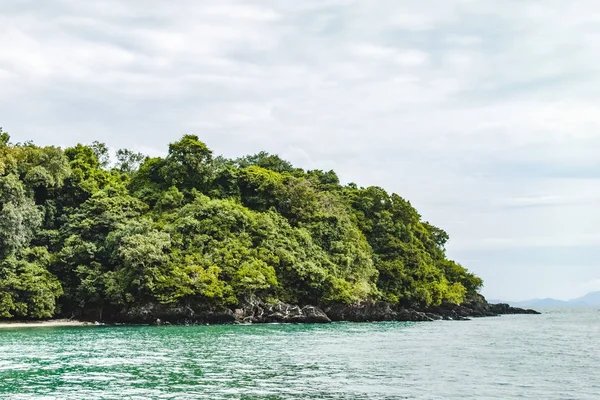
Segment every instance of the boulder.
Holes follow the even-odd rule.
[[[331,322],[331,320],[324,311],[317,307],[313,306],[306,306],[302,308],[302,312],[305,317],[305,322],[310,323],[327,323]]]
[[[432,321],[435,320],[424,312],[417,311],[412,309],[400,309],[397,315],[396,321],[406,321],[419,322]]]
[[[393,321],[398,320],[398,313],[394,310],[390,304],[382,301],[376,302],[365,301],[357,304],[338,304],[328,307],[325,311],[328,317],[333,321],[369,322],[374,321]]]
[[[526,309],[515,307],[511,307],[510,305],[503,303],[498,304],[491,304],[490,307],[491,311],[495,313],[500,315],[513,314],[541,314],[540,312],[530,309]]]
[[[281,302],[273,303],[268,303],[256,298],[250,298],[245,301],[241,308],[237,309],[234,314],[237,321],[241,323],[327,323],[331,321],[327,315],[322,310],[315,306],[306,306],[302,307]]]
[[[186,324],[271,323],[327,323],[333,321],[366,322],[385,321],[404,321],[467,320],[472,317],[483,317],[507,314],[539,314],[538,311],[512,307],[507,304],[489,304],[482,295],[476,294],[471,296],[461,305],[445,302],[435,307],[403,306],[395,305],[382,301],[365,301],[354,304],[338,304],[330,305],[324,310],[312,305],[299,306],[280,302],[266,302],[254,296],[245,299],[236,311],[222,306],[210,306],[203,304],[170,304],[150,303],[127,308],[123,310],[105,309],[97,309],[87,310],[90,315],[98,315],[100,320],[110,322],[164,325],[171,324]]]
[[[219,324],[235,322],[235,317],[233,313],[230,309],[223,307],[208,307],[184,305],[168,305],[157,303],[149,303],[144,305],[131,307],[122,311],[109,319],[117,322],[126,323],[161,324],[165,323],[182,324],[214,323]]]

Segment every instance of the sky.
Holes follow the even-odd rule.
[[[127,147],[152,155],[166,154],[167,144],[188,133],[196,133],[217,154],[234,157],[266,150],[305,168],[334,169],[344,183],[381,186],[408,199],[427,220],[449,232],[448,255],[485,279],[484,296],[511,301],[537,297],[573,298],[600,288],[600,129],[600,2],[593,0],[492,0],[356,0],[140,1],[16,0],[0,2],[0,124],[15,140],[66,146],[100,140],[115,149]]]

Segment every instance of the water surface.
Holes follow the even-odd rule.
[[[183,327],[110,327],[12,328],[0,330],[0,399],[366,399],[598,399],[600,395],[600,311],[593,309],[549,310],[540,316],[507,316],[459,322],[297,325],[211,326]]]

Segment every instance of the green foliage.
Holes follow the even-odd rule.
[[[31,197],[27,195],[27,191],[25,186],[14,173],[0,177],[0,254],[7,255],[27,246],[34,236],[37,229],[41,226],[42,218],[40,211]]]
[[[107,146],[99,142],[67,148],[39,147],[31,143],[11,145],[9,136],[0,129],[0,318],[44,318],[86,310],[121,310],[133,306],[154,303],[235,307],[251,297],[305,304],[355,303],[373,298],[406,305],[436,305],[444,301],[459,303],[482,287],[482,280],[445,256],[446,232],[424,221],[408,201],[379,187],[358,188],[354,183],[343,187],[334,171],[303,171],[275,155],[263,152],[234,160],[216,156],[194,134],[170,144],[167,157],[150,158],[126,149],[119,150],[113,163]]]
[[[57,298],[62,294],[62,286],[57,278],[47,270],[52,258],[46,249],[37,247],[25,250],[9,256],[0,262],[0,318],[22,317],[31,318],[49,318],[55,315]]]
[[[238,179],[243,204],[249,208],[258,211],[266,211],[270,208],[278,205],[280,197],[284,190],[283,184],[284,182],[284,176],[276,172],[257,166],[252,166],[240,170]]]
[[[170,186],[174,186],[186,190],[194,189],[206,190],[208,185],[212,178],[212,153],[204,143],[199,140],[197,136],[193,135],[185,135],[182,139],[169,145],[169,153],[163,164],[160,173],[164,182]]]
[[[99,165],[102,168],[107,168],[110,162],[110,156],[108,147],[103,143],[96,141],[94,141],[90,147],[95,155]]]
[[[138,170],[141,164],[146,157],[141,153],[137,153],[132,151],[128,149],[119,149],[116,154],[117,161],[116,168],[124,173],[132,173]]]
[[[116,233],[117,238],[112,238],[114,251],[112,259],[116,267],[117,281],[120,287],[119,292],[126,293],[126,302],[131,303],[138,301],[165,300],[169,295],[169,281],[171,277],[171,267],[169,263],[169,253],[171,246],[170,235],[164,232],[160,232],[143,225],[139,227],[134,223],[132,229],[129,225]]]
[[[344,192],[351,205],[359,227],[365,234],[375,254],[374,260],[379,273],[377,285],[386,301],[408,304],[418,303],[426,306],[439,304],[444,300],[460,304],[468,292],[475,293],[481,286],[481,281],[456,264],[446,259],[444,246],[448,238],[446,232],[426,222],[421,222],[421,217],[408,201],[395,194],[390,195],[381,188],[375,187],[360,189],[353,185],[349,185]]]
[[[292,164],[276,155],[272,155],[263,151],[255,155],[238,158],[235,162],[236,166],[242,169],[249,167],[254,166],[280,173],[292,173],[300,170],[299,169],[294,168]]]
[[[0,127],[0,147],[7,147],[10,139],[10,137],[8,133],[3,131],[2,127]]]

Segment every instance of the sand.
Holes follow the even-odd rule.
[[[14,328],[37,327],[51,327],[74,326],[79,326],[94,325],[94,323],[87,322],[74,320],[69,320],[65,319],[63,320],[34,321],[0,321],[0,329],[5,328]]]

